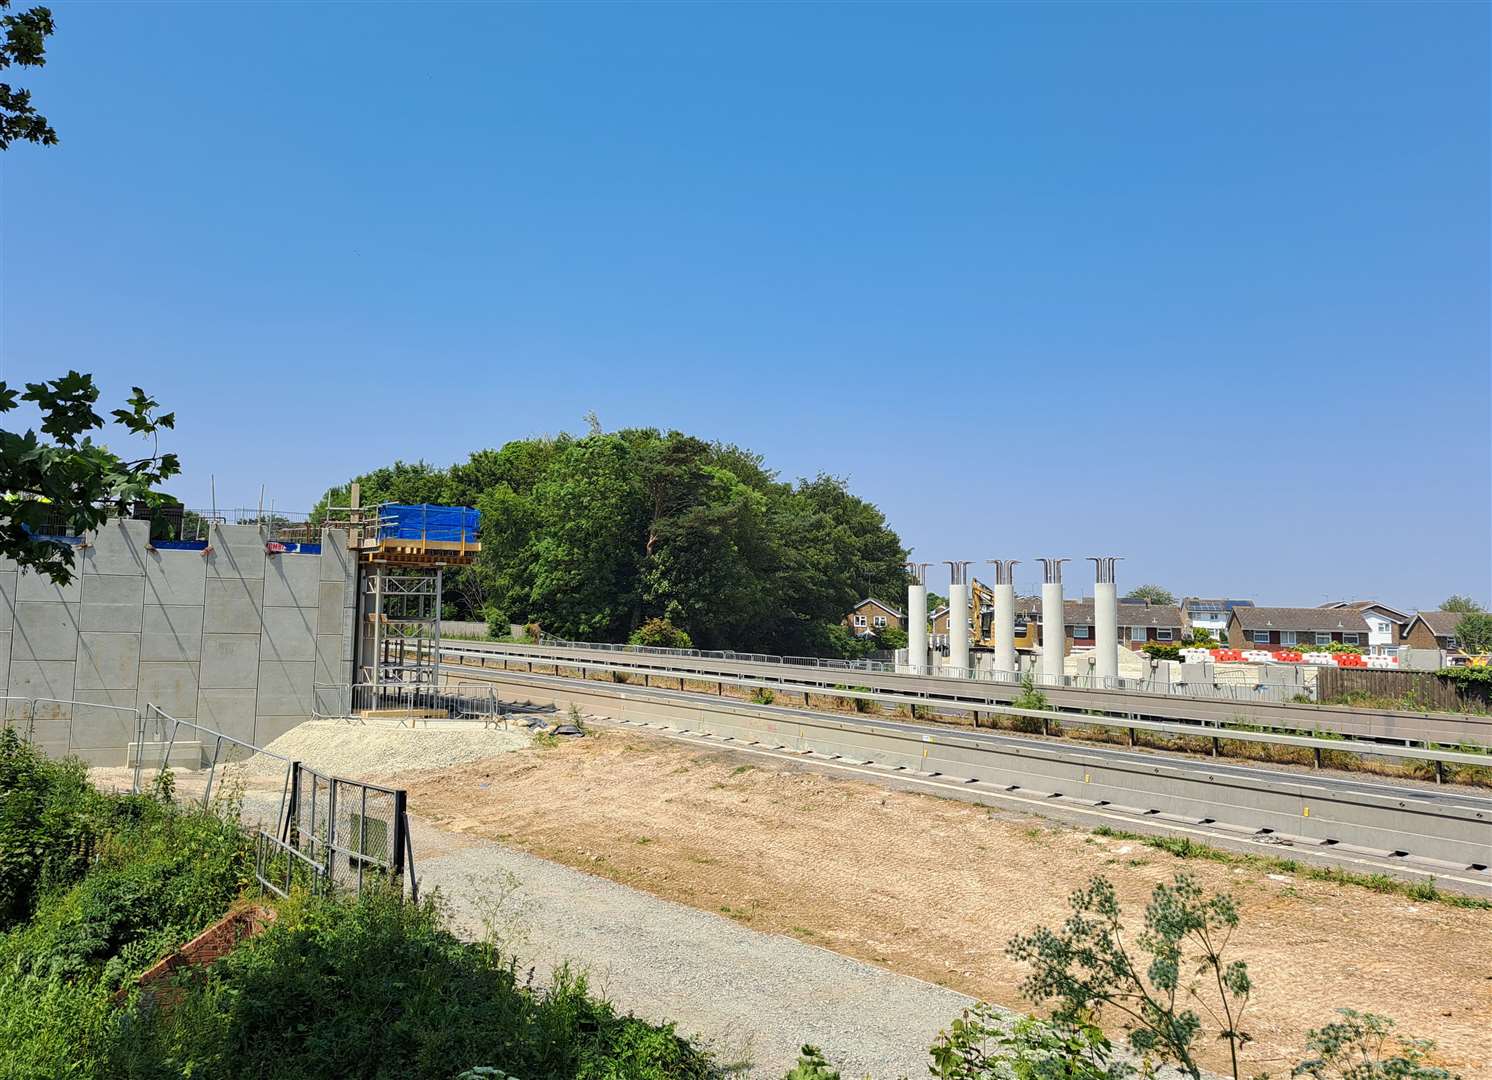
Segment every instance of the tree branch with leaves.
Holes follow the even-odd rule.
[[[41,415],[40,431],[0,431],[0,554],[63,585],[72,580],[75,556],[74,546],[47,539],[47,534],[84,535],[140,502],[153,509],[166,499],[153,488],[181,471],[176,454],[159,452],[159,433],[174,428],[174,413],[158,413],[159,403],[136,386],[122,408],[114,409],[109,416],[131,435],[151,440],[150,454],[132,459],[120,457],[88,434],[105,427],[105,419],[94,409],[100,395],[91,375],[70,371],[60,379],[26,384],[24,393],[0,381],[0,413],[12,412],[24,401],[35,404]]]

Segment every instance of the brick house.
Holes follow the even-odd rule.
[[[1117,606],[1118,637],[1120,644],[1134,650],[1142,649],[1148,642],[1179,642],[1184,634],[1181,608],[1176,605],[1158,605],[1145,602],[1121,602]],[[1065,651],[1096,646],[1093,600],[1064,600]],[[1017,608],[1017,647],[1038,647],[1042,640],[1040,617],[1041,607],[1039,598],[1022,598]],[[1020,641],[1020,629],[1023,624],[1029,627],[1029,645]]]
[[[1393,654],[1402,643],[1404,635],[1413,616],[1376,601],[1339,601],[1321,605],[1323,608],[1356,610],[1362,614],[1369,627],[1368,642],[1369,651],[1376,654]]]
[[[1411,648],[1432,650],[1437,649],[1447,652],[1457,652],[1460,648],[1455,636],[1456,628],[1464,614],[1459,612],[1432,611],[1416,613],[1403,631],[1401,643]]]
[[[1228,627],[1230,648],[1272,651],[1291,650],[1306,652],[1335,643],[1364,647],[1365,652],[1369,642],[1369,626],[1361,612],[1350,608],[1237,607],[1232,612]]]
[[[874,598],[868,597],[858,602],[844,618],[843,623],[856,637],[871,637],[878,631],[889,627],[905,630],[905,617],[902,612]]]

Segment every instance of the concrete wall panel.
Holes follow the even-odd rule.
[[[198,695],[198,664],[189,662],[141,662],[136,705],[143,710],[147,703],[153,704],[170,715],[180,719],[194,719]]]
[[[203,609],[195,606],[180,606],[162,607],[147,605],[143,610],[143,622],[140,651],[142,661],[196,661],[200,660],[203,631]]]
[[[76,568],[71,582],[65,586],[58,586],[48,578],[29,570],[19,570],[18,585],[16,595],[16,601],[45,602],[59,602],[76,603],[81,602],[82,579]]]
[[[256,717],[254,741],[255,745],[262,747],[267,745],[283,734],[309,719],[309,713],[305,716],[288,715],[282,716],[271,716],[261,714]]]
[[[167,550],[148,553],[145,565],[145,601],[163,606],[200,605],[204,603],[207,560],[200,551],[182,550]]]
[[[8,631],[0,631],[0,693],[7,692],[12,646],[12,632]]]
[[[83,602],[80,627],[85,631],[91,630],[139,634],[141,627],[141,613],[143,576],[117,575],[90,575],[83,579]]]
[[[346,685],[350,677],[350,670],[344,661],[351,657],[344,657],[344,646],[341,638],[333,636],[317,636],[316,641],[316,665],[314,681],[317,686]]]
[[[286,608],[267,607],[264,611],[260,648],[261,658],[265,661],[314,661],[316,654],[315,626],[316,612],[315,608]]]
[[[74,704],[72,708],[73,720],[71,738],[73,749],[81,753],[88,751],[111,752],[119,758],[112,764],[123,764],[127,744],[135,739],[137,732],[137,715],[135,709],[135,690],[79,690],[77,694],[79,702],[88,701],[94,704]],[[119,710],[105,706],[120,706]],[[106,753],[103,760],[109,761]]]
[[[141,656],[141,638],[138,634],[83,631],[79,639],[75,677],[75,690],[129,690],[133,705],[133,691],[138,685],[138,672]]]
[[[319,636],[338,636],[342,633],[343,623],[344,599],[346,591],[343,581],[328,582],[322,581],[320,585],[317,630]]]
[[[207,633],[258,633],[262,630],[261,606],[260,602],[262,583],[256,580],[219,579],[209,577],[205,587],[206,607],[203,630]]]
[[[211,533],[210,546],[213,550],[206,560],[208,578],[223,578],[262,579],[265,574],[266,555],[264,534],[256,526],[213,526]]]
[[[311,714],[314,701],[313,691],[315,659],[303,662],[284,662],[269,660],[261,660],[258,690],[257,713],[260,717],[271,716],[292,716],[307,719]]]
[[[247,689],[251,691],[257,686],[260,654],[260,634],[205,634],[202,641],[200,682],[203,689]]]
[[[319,601],[320,559],[316,556],[297,554],[282,554],[269,557],[265,563],[263,600],[265,607],[316,607]]]
[[[77,651],[78,637],[79,604],[68,603],[20,602],[16,606],[13,642],[13,657],[25,660],[49,661],[54,660],[75,660]]]
[[[12,629],[18,585],[18,575],[16,571],[0,572],[0,629],[8,630]]]
[[[149,521],[115,520],[107,523],[89,538],[89,546],[82,551],[81,570],[86,575],[122,575],[139,576],[144,574],[145,552],[149,539]]]
[[[30,698],[43,697],[71,700],[74,690],[75,661],[48,661],[18,660],[13,657],[10,664],[10,678],[9,695]]]
[[[353,565],[353,557],[347,546],[347,531],[339,529],[323,530],[322,541],[322,553],[320,561],[320,576],[322,581],[345,581]]]
[[[201,689],[198,700],[197,723],[224,734],[250,742],[254,741],[256,693],[254,689]]]

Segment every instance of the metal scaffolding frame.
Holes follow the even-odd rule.
[[[393,684],[437,685],[443,581],[443,566],[419,567],[368,562],[361,569],[359,674],[356,682],[375,685]]]

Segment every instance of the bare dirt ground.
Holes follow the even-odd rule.
[[[584,740],[398,778],[421,817],[444,829],[486,837],[663,897],[729,916],[755,929],[781,933],[1003,1005],[1030,1010],[1017,991],[1024,970],[1003,954],[1011,935],[1065,918],[1067,895],[1097,872],[1109,876],[1137,927],[1151,887],[1184,869],[1209,889],[1233,892],[1244,912],[1231,954],[1248,962],[1257,988],[1243,1027],[1253,1035],[1248,1072],[1280,1072],[1302,1057],[1306,1031],[1331,1020],[1333,1008],[1349,1007],[1393,1016],[1402,1032],[1437,1041],[1436,1061],[1469,1077],[1492,1077],[1492,911],[1466,909],[1202,860],[1182,860],[1142,845],[935,797],[898,792],[724,751],[701,750],[659,738],[609,730]]]

